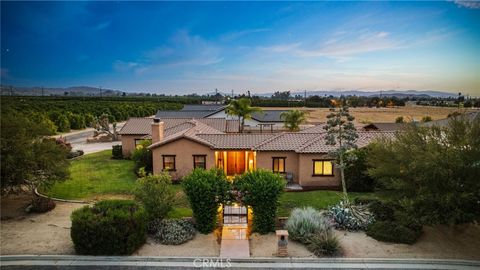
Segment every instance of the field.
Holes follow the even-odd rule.
[[[466,112],[475,111],[474,109],[462,109],[447,107],[415,106],[409,106],[389,108],[372,108],[364,107],[350,108],[350,112],[356,119],[356,123],[389,122],[395,122],[396,117],[402,116],[407,121],[411,120],[420,121],[425,116],[429,116],[434,120],[446,118],[449,114],[457,111],[462,113]],[[326,122],[326,117],[329,112],[329,108],[320,108],[316,109],[303,109],[309,111],[308,122]]]

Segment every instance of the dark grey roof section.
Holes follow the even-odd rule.
[[[182,109],[182,111],[217,111],[222,109],[226,106],[225,105],[217,104],[199,105],[190,105],[186,104]]]
[[[178,111],[157,111],[155,118],[161,118],[159,119],[166,118],[187,118],[194,119],[203,118],[213,113],[212,111],[185,111],[182,110]]]
[[[252,119],[253,119],[259,122],[283,122],[283,121],[280,116],[283,112],[287,112],[289,110],[264,110],[261,112],[256,112],[252,114]]]
[[[370,130],[389,131],[396,131],[404,129],[406,125],[405,123],[373,123],[366,125],[362,128],[365,130]]]
[[[433,126],[444,127],[448,126],[449,122],[452,119],[450,118],[444,118],[446,119],[442,119],[423,123],[421,125],[429,127]],[[475,120],[476,118],[480,118],[480,111],[475,111],[477,112],[472,112],[463,114],[455,117],[459,117],[460,120],[462,118],[470,122]]]

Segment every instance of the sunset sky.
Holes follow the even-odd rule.
[[[409,89],[460,92],[480,97],[480,2],[292,2],[193,2],[119,2],[1,2],[1,84],[21,86],[65,87],[83,85],[129,91],[145,91],[169,94],[210,93],[216,88],[225,92],[234,91],[240,93],[249,90],[253,93],[271,92],[277,90],[400,90]]]

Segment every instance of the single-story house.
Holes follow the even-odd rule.
[[[139,145],[145,140],[152,140],[152,126],[153,118],[129,118],[128,120],[119,132],[119,135],[121,135],[122,151],[124,157],[129,157],[138,145]],[[239,124],[238,120],[229,120],[222,118],[201,118],[196,120],[220,132],[227,133],[235,133],[239,131]],[[163,118],[162,120],[164,124],[164,132],[165,136],[176,133],[179,130],[192,126],[189,122],[192,118]]]
[[[223,130],[213,126],[204,119],[192,119],[172,125],[171,119],[156,119],[136,120],[137,122],[150,123],[151,130],[148,137],[139,137],[140,139],[151,138],[153,143],[149,146],[153,154],[153,170],[155,174],[167,172],[175,179],[180,179],[195,168],[209,169],[214,167],[222,169],[228,177],[258,168],[262,168],[290,176],[291,183],[304,188],[338,188],[340,184],[339,170],[328,153],[335,148],[325,143],[325,131],[319,127],[312,128],[299,132],[263,133],[228,133],[228,128]],[[359,131],[359,138],[356,144],[360,147],[365,146],[374,139],[384,136],[393,137],[395,132]],[[122,129],[122,145],[126,133],[133,134],[133,125]],[[148,132],[143,129],[142,134]],[[135,146],[128,146],[129,149]]]
[[[237,116],[228,115],[226,112],[226,105],[212,104],[204,104],[200,105],[185,105],[180,111],[162,111],[160,110],[156,113],[155,118],[163,119],[166,118],[188,118],[192,119],[211,118],[224,118],[230,120],[238,120]],[[257,112],[253,113],[251,119],[245,119],[245,131],[255,130],[268,131],[272,131],[282,129],[284,121],[281,119],[280,114],[288,110],[264,110],[261,112]]]

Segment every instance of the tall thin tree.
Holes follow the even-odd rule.
[[[340,169],[341,178],[344,200],[348,203],[348,198],[345,180],[344,171],[345,163],[344,156],[347,151],[356,147],[356,141],[358,137],[355,127],[353,123],[354,117],[350,115],[348,106],[345,104],[339,106],[338,109],[334,107],[330,109],[330,113],[327,117],[327,125],[323,128],[327,131],[325,137],[327,146],[328,145],[336,146],[336,149],[330,153],[335,156],[337,165]]]

